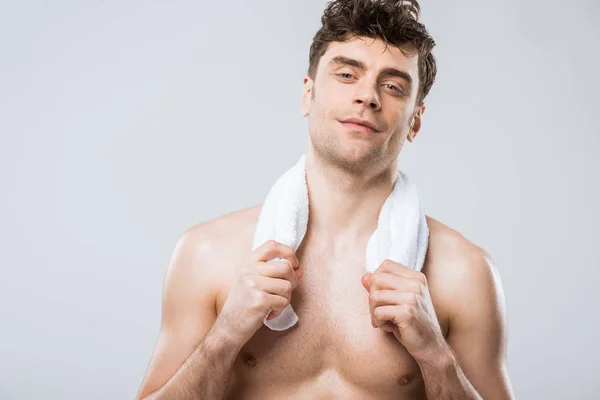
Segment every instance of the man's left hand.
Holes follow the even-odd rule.
[[[435,357],[435,353],[440,350],[445,342],[430,296],[425,275],[386,258],[375,272],[363,275],[362,284],[369,293],[369,305],[373,327],[380,328],[393,333],[397,339],[417,361]]]

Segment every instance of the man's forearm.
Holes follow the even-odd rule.
[[[210,331],[174,376],[159,390],[148,396],[144,400],[180,399],[184,400],[209,399],[222,399],[225,395],[234,362],[240,348],[226,340],[222,335]]]
[[[430,360],[418,362],[423,376],[428,399],[450,400],[457,399],[482,400],[482,398],[467,379],[451,349],[446,346],[438,351]]]

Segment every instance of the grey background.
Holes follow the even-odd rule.
[[[162,282],[169,259],[180,233],[194,224],[262,201],[273,181],[307,149],[307,125],[300,112],[299,99],[312,36],[318,28],[325,1],[103,1],[2,1],[0,8],[0,363],[0,399],[127,399],[136,396],[159,330]],[[498,265],[506,293],[509,332],[509,373],[518,399],[598,399],[599,257],[597,247],[600,161],[598,54],[600,5],[595,1],[422,1],[422,18],[437,42],[438,78],[428,99],[420,137],[401,152],[401,166],[418,186],[428,214],[455,229],[491,253]]]

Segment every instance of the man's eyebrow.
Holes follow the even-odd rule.
[[[361,61],[350,58],[343,56],[337,56],[332,58],[329,64],[338,64],[356,68],[362,71],[366,70],[366,65]],[[380,72],[380,76],[392,77],[396,77],[405,80],[411,87],[413,82],[411,75],[404,71],[389,67],[384,69]]]
[[[339,64],[348,66],[356,68],[361,70],[365,70],[366,69],[366,65],[361,61],[353,59],[343,56],[337,56],[333,58],[332,58],[329,64]]]

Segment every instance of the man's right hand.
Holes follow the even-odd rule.
[[[241,347],[247,342],[263,324],[264,318],[270,313],[268,320],[273,319],[278,315],[290,304],[292,292],[298,285],[299,278],[302,276],[303,272],[292,248],[273,240],[269,240],[258,247],[250,254],[249,259],[239,270],[235,276],[231,289],[215,324],[220,331]],[[283,259],[281,260],[268,261],[276,257]]]

